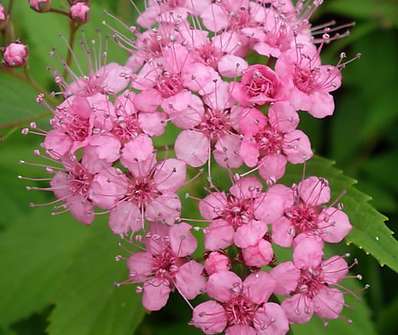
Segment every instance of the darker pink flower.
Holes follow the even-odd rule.
[[[236,182],[230,189],[229,193],[219,192],[210,193],[207,197],[200,201],[199,207],[202,216],[211,222],[205,231],[205,247],[209,250],[213,250],[222,249],[234,244],[240,248],[255,247],[264,236],[267,231],[267,225],[280,218],[283,213],[283,199],[278,195],[269,194],[262,191],[262,184],[254,177],[245,177]]]
[[[8,19],[8,15],[6,10],[2,4],[0,4],[0,30],[4,28],[6,26]]]
[[[27,46],[19,42],[13,42],[15,43],[10,43],[5,49],[3,59],[5,64],[10,67],[18,67],[25,66],[28,58],[29,53],[28,50]]]
[[[142,288],[143,296],[142,301],[145,308],[150,311],[155,311],[159,310],[165,306],[171,292],[175,289],[186,299],[193,299],[202,292],[204,291],[206,282],[202,274],[203,270],[203,266],[195,261],[190,260],[189,256],[195,251],[197,244],[195,237],[191,233],[191,226],[185,223],[181,223],[168,227],[164,226],[160,228],[156,228],[157,224],[151,224],[151,229],[149,233],[145,235],[144,242],[146,246],[146,251],[135,253],[128,258],[127,264],[129,271],[129,277],[128,281],[134,283],[142,283]]]
[[[46,12],[51,9],[51,6],[52,0],[29,0],[29,5],[30,3],[31,8],[39,12]]]
[[[324,179],[316,177],[309,177],[301,182],[293,189],[285,192],[285,197],[294,200],[288,203],[285,209],[284,216],[272,223],[272,241],[277,244],[282,246],[289,247],[296,236],[302,234],[319,237],[326,242],[333,243],[340,243],[350,231],[352,227],[346,214],[338,208],[332,207],[324,207],[330,200],[330,190],[328,182]]]
[[[341,86],[341,73],[338,67],[327,65],[322,65],[318,51],[314,46],[298,47],[282,55],[278,60],[276,64],[276,72],[281,79],[287,83],[289,100],[292,105],[298,110],[308,111],[313,117],[322,118],[333,114],[334,110],[334,101],[331,92],[337,89]]]
[[[231,91],[232,95],[237,102],[244,106],[255,105],[263,105],[282,100],[284,99],[283,86],[284,85],[275,72],[265,65],[256,64],[258,65],[250,65],[243,75],[240,82],[233,84]]]
[[[267,117],[258,110],[253,108],[244,111],[241,116],[240,125],[240,130],[243,135],[243,139],[240,150],[240,154],[246,165],[250,167],[258,167],[261,176],[269,183],[273,183],[284,175],[287,162],[295,164],[301,164],[312,157],[312,152],[310,142],[307,136],[301,131],[296,129],[299,122],[299,118],[297,113],[289,103],[283,102],[279,102],[271,106]]]
[[[196,306],[193,312],[192,324],[196,327],[201,329],[205,334],[213,334],[224,333],[230,335],[251,334],[249,335],[262,334],[278,334],[282,335],[286,334],[289,328],[288,321],[282,309],[278,304],[266,302],[273,292],[275,285],[275,281],[268,273],[261,271],[250,274],[243,282],[234,272],[226,271],[213,273],[209,278],[206,289],[206,293],[215,300],[208,301]]]
[[[81,24],[82,23],[86,23],[88,19],[90,8],[87,3],[83,2],[75,2],[70,8],[70,16],[72,20]]]
[[[284,295],[291,295],[282,302],[282,307],[291,323],[306,323],[311,319],[314,313],[323,319],[337,319],[339,316],[344,306],[344,297],[342,292],[335,287],[348,274],[348,265],[342,257],[336,255],[323,261],[322,243],[311,238],[305,238],[298,242],[294,249],[293,262],[286,262],[279,265],[271,270],[271,274],[276,280],[275,294]]]

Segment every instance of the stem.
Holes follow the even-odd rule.
[[[79,25],[77,25],[73,22],[71,20],[70,24],[69,35],[69,42],[68,40],[69,45],[66,58],[66,63],[69,68],[72,62],[73,50],[75,42],[76,34],[79,28]],[[67,80],[68,72],[66,68],[67,67],[65,67],[63,76],[65,80]]]
[[[9,0],[8,10],[7,10],[9,15],[10,17],[12,12],[14,1],[14,0]]]

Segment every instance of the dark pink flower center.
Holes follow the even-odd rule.
[[[318,82],[317,81],[317,77],[319,73],[319,69],[318,71],[317,68],[312,69],[310,68],[301,68],[298,66],[296,66],[295,69],[293,81],[296,87],[305,93],[309,94],[318,88],[319,88]]]
[[[113,127],[112,132],[122,143],[126,143],[126,142],[142,133],[142,131],[140,125],[139,126],[137,115],[125,115],[127,116],[120,117]]]
[[[159,79],[158,78],[157,88],[163,98],[167,98],[177,94],[178,93],[183,89],[183,86],[181,76],[178,74],[174,74],[166,72],[165,71]]]
[[[69,184],[70,190],[73,195],[79,195],[85,197],[87,196],[90,187],[93,179],[93,175],[89,173],[86,169],[79,164],[76,164],[73,168],[69,173],[70,180]]]
[[[320,267],[314,269],[310,268],[311,269],[305,269],[301,270],[300,277],[296,291],[298,293],[304,294],[311,298],[317,295],[319,291],[324,285],[324,283],[322,275],[322,271]]]
[[[228,323],[229,326],[236,325],[252,325],[254,317],[257,309],[257,305],[250,301],[246,297],[239,295],[231,299],[231,300],[224,304],[224,308],[226,312]]]
[[[227,134],[230,129],[232,128],[230,120],[230,108],[222,111],[218,110],[214,110],[207,106],[205,106],[205,113],[201,123],[199,124],[198,128],[205,134],[213,140],[216,140],[223,135]]]
[[[172,252],[170,247],[168,246],[161,254],[153,256],[153,269],[155,277],[161,279],[166,279],[171,281],[174,279],[175,275],[178,270],[177,259]]]
[[[160,192],[157,190],[155,182],[151,178],[147,177],[141,178],[132,178],[129,183],[126,198],[131,201],[137,204],[140,208],[152,200],[156,197],[160,195]]]
[[[90,134],[90,127],[89,120],[81,117],[68,110],[59,113],[54,122],[53,126],[57,128],[61,128],[73,141],[77,141],[81,142],[85,140]]]
[[[218,64],[219,59],[222,57],[222,52],[215,48],[211,43],[208,43],[196,49],[197,52],[199,56],[205,64],[214,68],[216,68]]]
[[[305,232],[313,232],[318,229],[317,218],[318,220],[319,211],[317,208],[300,202],[299,204],[291,208],[287,211],[286,215],[290,220],[290,221],[295,228],[297,234]]]
[[[260,155],[263,156],[275,154],[279,154],[281,153],[284,140],[283,134],[276,130],[266,125],[263,129],[258,132],[255,136],[256,141],[259,146]]]
[[[242,7],[237,12],[231,13],[229,24],[231,29],[241,29],[249,26],[251,20],[250,19],[250,14],[247,8]]]
[[[235,229],[239,228],[240,226],[249,222],[255,218],[254,213],[254,198],[245,199],[241,199],[236,197],[232,195],[228,195],[227,204],[221,216],[225,221],[234,226]]]
[[[275,92],[276,92],[274,85],[274,81],[263,74],[259,71],[255,71],[252,76],[250,81],[245,85],[247,94],[251,97],[256,97],[260,95],[264,95],[271,98],[275,96]]]

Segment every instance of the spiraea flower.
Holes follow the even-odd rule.
[[[52,0],[29,0],[29,5],[30,3],[31,8],[38,12],[46,12],[50,10],[51,8]]]
[[[4,6],[1,3],[0,5],[0,30],[1,30],[5,27],[6,27],[8,19],[8,15],[6,10]]]
[[[70,16],[72,20],[81,24],[87,22],[89,14],[90,8],[86,2],[77,2],[73,4],[72,4],[70,8]]]

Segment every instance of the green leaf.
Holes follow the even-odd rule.
[[[368,254],[372,254],[382,266],[387,265],[398,273],[398,242],[392,235],[392,231],[385,225],[386,217],[380,213],[369,204],[370,197],[354,188],[356,181],[353,179],[344,175],[341,171],[334,167],[334,163],[326,159],[318,157],[314,157],[307,165],[306,174],[308,176],[312,175],[326,178],[330,182],[332,190],[333,197],[337,198],[342,192],[346,192],[341,201],[344,205],[344,209],[350,218],[353,228],[352,232],[346,239],[348,244],[353,243],[363,250]],[[283,181],[290,183],[300,181],[302,173],[302,166],[289,166],[285,177]]]
[[[56,306],[50,317],[50,325],[48,329],[50,335],[92,335],[96,334],[107,335],[123,335],[132,333],[142,320],[144,314],[139,295],[137,295],[133,286],[126,286],[119,288],[114,288],[113,282],[127,278],[125,264],[115,263],[114,256],[119,252],[116,247],[116,240],[107,226],[101,226],[100,222],[96,222],[96,229],[90,232],[90,237],[74,256],[75,262],[67,268],[59,283],[60,288],[56,297]]]

